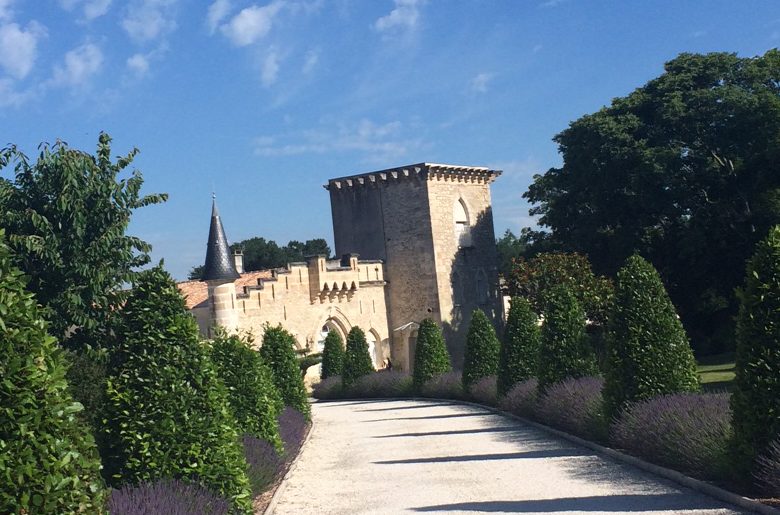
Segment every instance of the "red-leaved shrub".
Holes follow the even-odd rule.
[[[603,400],[601,392],[605,381],[599,377],[584,377],[580,378],[571,378],[549,386],[539,398],[535,413],[536,418],[543,423],[585,438],[601,441],[606,440],[606,424],[603,413]]]

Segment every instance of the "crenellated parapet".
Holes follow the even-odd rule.
[[[420,163],[418,164],[332,179],[324,187],[331,192],[356,188],[381,186],[392,182],[413,180],[440,181],[462,183],[490,184],[503,172],[483,167],[460,166],[432,163]]]

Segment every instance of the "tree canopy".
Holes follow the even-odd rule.
[[[682,54],[666,64],[664,74],[597,112],[578,119],[555,137],[565,164],[536,177],[524,197],[535,205],[530,213],[540,215],[539,224],[552,232],[533,234],[534,245],[587,253],[597,272],[613,274],[627,257],[636,252],[648,257],[662,275],[695,344],[717,350],[732,341],[736,301],[732,291],[741,281],[741,270],[757,241],[780,219],[780,144],[780,50],[771,50],[762,56],[744,59],[728,53]]]

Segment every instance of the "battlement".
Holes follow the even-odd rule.
[[[499,170],[493,170],[486,167],[480,167],[453,165],[433,163],[420,163],[416,164],[332,179],[323,187],[327,190],[334,191],[344,189],[376,186],[390,182],[412,179],[425,180],[437,180],[459,182],[469,182],[483,184],[490,184],[503,172]]]

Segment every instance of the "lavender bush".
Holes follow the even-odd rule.
[[[305,416],[300,412],[295,409],[288,406],[283,411],[279,417],[280,434],[284,445],[284,455],[285,459],[291,459],[295,457],[303,443],[309,424]]]
[[[472,400],[476,402],[491,406],[497,406],[497,375],[493,375],[480,378],[472,385],[469,393]]]
[[[334,376],[330,376],[311,386],[313,390],[312,394],[314,398],[326,400],[342,398],[343,394],[342,381],[341,376],[338,375]]]
[[[242,443],[245,457],[248,464],[248,469],[247,474],[249,478],[252,492],[255,496],[265,491],[281,471],[284,463],[283,459],[278,453],[273,445],[266,441],[247,434],[242,437]]]
[[[763,493],[769,496],[776,497],[780,497],[780,437],[769,446],[765,453],[758,458],[755,474],[757,484]]]
[[[408,373],[397,371],[378,371],[361,377],[356,380],[354,384],[344,389],[343,397],[348,398],[377,398],[400,397],[410,396],[412,389],[412,378]]]
[[[537,401],[538,381],[536,378],[531,378],[517,383],[499,402],[499,407],[504,410],[522,417],[531,418],[535,417]]]
[[[461,371],[453,371],[439,376],[425,383],[422,387],[420,391],[421,396],[432,398],[452,399],[459,400],[465,398],[462,382]]]
[[[731,432],[729,398],[728,393],[703,394],[686,393],[667,395],[629,405],[612,424],[610,439],[613,444],[650,461],[705,478],[717,478],[723,474],[724,459]]]
[[[112,490],[107,505],[108,510],[111,515],[153,515],[157,514],[176,515],[190,515],[194,513],[206,515],[225,515],[229,513],[230,502],[197,483],[190,483],[180,480],[166,479],[151,483],[145,483],[135,486],[125,486],[118,490]]]
[[[541,422],[582,437],[599,441],[606,440],[607,433],[606,424],[603,413],[603,400],[601,392],[604,382],[602,378],[596,377],[583,377],[581,378],[571,378],[547,387],[544,394],[539,398],[536,410],[536,418]]]

